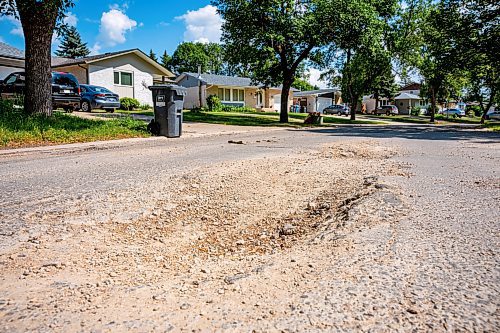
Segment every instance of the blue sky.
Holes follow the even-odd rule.
[[[171,55],[179,44],[185,41],[219,42],[221,33],[221,19],[216,12],[216,8],[210,5],[210,0],[75,0],[75,6],[68,10],[66,20],[68,24],[76,26],[82,37],[93,54],[99,54],[127,49],[138,48],[148,53],[152,48],[159,58],[165,50]],[[24,50],[24,39],[20,22],[11,17],[0,17],[0,41],[16,47]],[[324,82],[319,81],[320,71],[310,68],[310,82],[321,87],[326,87]],[[53,41],[53,51],[57,50],[58,40]]]
[[[178,44],[184,41],[217,41],[220,37],[220,19],[216,13],[214,7],[210,6],[210,0],[127,0],[123,1],[101,0],[75,0],[75,6],[68,11],[67,22],[77,27],[83,39],[94,53],[102,53],[132,48],[139,48],[146,52],[152,49],[159,55],[165,50],[170,54],[174,51]],[[21,49],[24,49],[24,41],[19,23],[11,18],[1,18],[0,23],[0,40]],[[56,40],[54,48],[58,47]]]

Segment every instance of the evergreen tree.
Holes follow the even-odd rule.
[[[151,48],[150,52],[149,57],[156,62],[158,62],[158,59],[156,55]]]
[[[168,55],[166,51],[164,51],[163,55],[161,57],[160,62],[162,66],[168,69],[171,65],[171,63],[172,57]]]
[[[87,44],[82,41],[80,35],[77,30],[75,26],[71,26],[64,29],[62,33],[62,40],[57,51],[55,53],[57,56],[75,59],[84,57],[90,54]]]

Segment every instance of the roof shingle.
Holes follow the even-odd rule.
[[[4,43],[0,42],[0,56],[10,58],[12,58],[24,60],[25,54],[24,56],[24,51],[21,50]]]

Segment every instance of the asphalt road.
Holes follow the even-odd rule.
[[[110,193],[140,188],[141,184],[184,175],[191,170],[221,163],[299,154],[331,142],[355,142],[369,140],[388,147],[398,147],[403,153],[393,159],[404,165],[412,177],[381,177],[398,188],[409,208],[408,213],[386,230],[368,230],[353,238],[354,242],[364,243],[355,252],[337,257],[333,265],[311,280],[308,296],[298,295],[309,300],[300,312],[231,325],[222,325],[223,317],[213,317],[218,329],[236,330],[343,331],[464,331],[491,332],[500,330],[498,307],[500,303],[500,208],[500,134],[490,132],[411,125],[407,126],[367,126],[304,130],[286,129],[192,138],[141,140],[121,145],[80,146],[67,150],[45,150],[0,156],[0,265],[24,242],[48,228],[47,223],[33,224],[33,217],[56,214],[70,203],[105,201]],[[22,318],[13,320],[17,313],[6,313],[0,301],[0,332],[9,327],[13,332]],[[4,275],[0,272],[0,299],[11,297]],[[379,255],[379,248],[370,246],[370,240],[383,242],[384,253]],[[228,140],[243,141],[243,144],[229,144]],[[324,265],[319,255],[314,265]],[[331,322],[331,326],[321,326],[319,322]],[[358,276],[343,280],[339,276]]]

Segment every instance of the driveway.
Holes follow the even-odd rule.
[[[498,133],[414,126],[374,126],[310,129],[263,130],[169,140],[143,140],[132,143],[71,150],[47,150],[0,156],[1,193],[0,208],[0,331],[13,332],[38,331],[86,332],[91,331],[373,331],[499,331],[499,263],[500,139]]]

